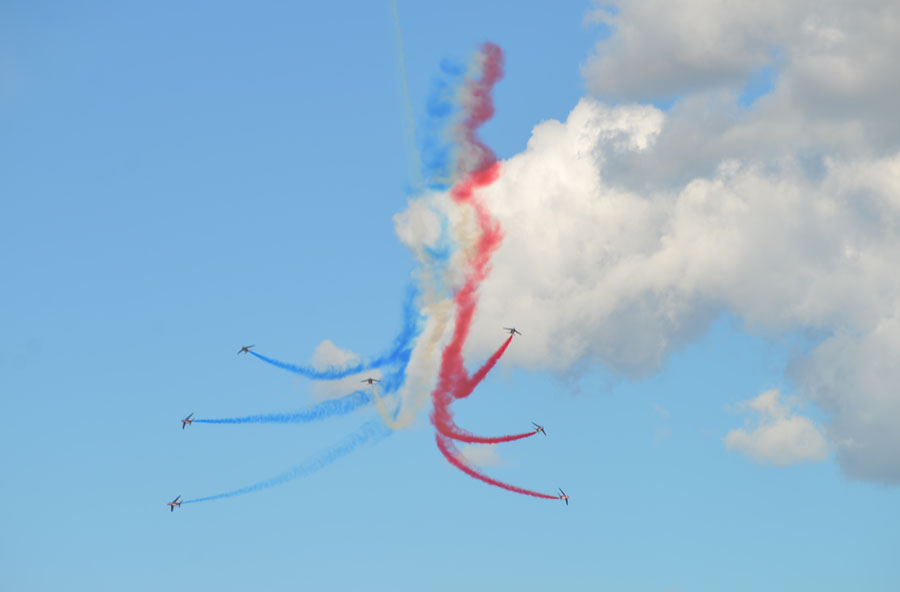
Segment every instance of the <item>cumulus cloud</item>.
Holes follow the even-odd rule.
[[[566,373],[593,361],[631,377],[654,373],[670,353],[704,332],[715,317],[729,311],[754,332],[813,331],[825,337],[813,350],[794,362],[789,372],[799,398],[826,412],[824,434],[848,476],[900,484],[898,371],[900,275],[900,118],[893,104],[900,87],[900,5],[887,2],[736,2],[721,10],[707,3],[635,0],[604,16],[615,30],[585,67],[585,77],[598,98],[583,98],[564,121],[546,121],[536,126],[525,150],[504,162],[500,179],[481,193],[505,230],[505,239],[493,259],[493,271],[481,288],[481,300],[466,354],[478,360],[497,346],[499,326],[520,326],[528,335],[507,352],[505,361]],[[790,413],[782,418],[763,414],[758,429],[742,431],[747,451],[763,436],[810,435],[808,419]],[[736,101],[751,72],[775,60],[779,71],[774,89],[747,109]],[[405,243],[434,240],[438,227],[425,216],[420,225],[397,225]],[[632,101],[670,95],[680,98],[669,112]]]
[[[529,334],[507,353],[508,362],[566,372],[590,359],[631,377],[654,373],[671,352],[705,331],[711,321],[725,310],[739,317],[753,331],[813,330],[830,336],[796,370],[799,393],[831,415],[829,438],[854,443],[838,450],[838,459],[849,475],[900,483],[900,459],[888,452],[896,449],[896,431],[889,427],[900,422],[896,391],[882,385],[855,384],[844,374],[844,384],[820,385],[813,377],[827,369],[836,342],[850,351],[865,350],[874,331],[894,319],[900,298],[900,276],[895,271],[900,251],[900,152],[871,156],[826,155],[813,173],[800,155],[790,154],[768,159],[730,156],[726,151],[711,174],[648,189],[615,182],[604,170],[610,155],[651,154],[671,115],[643,105],[609,106],[587,97],[579,102],[565,122],[549,121],[537,126],[525,151],[504,162],[501,178],[483,193],[507,234],[493,261],[493,271],[482,287],[482,297],[467,354],[480,358],[496,347],[498,324],[522,326]],[[858,354],[859,380],[877,369],[877,359]],[[890,413],[871,425],[858,418],[878,411]],[[864,469],[859,464],[879,450],[883,459]],[[882,357],[896,360],[900,349],[889,342]]]
[[[871,0],[855,3],[838,0],[780,2],[765,0],[739,0],[725,4],[694,0],[670,3],[663,0],[636,0],[621,4],[615,14],[598,11],[615,31],[611,38],[598,44],[597,54],[583,68],[589,89],[600,99],[618,101],[678,98],[652,154],[631,154],[622,159],[608,158],[605,172],[612,182],[654,186],[688,182],[694,177],[711,175],[723,157],[762,160],[795,155],[811,172],[822,169],[822,160],[828,156],[854,157],[891,153],[900,148],[900,121],[894,103],[900,87],[896,57],[900,52],[900,5],[893,1]],[[773,69],[778,77],[773,91],[748,109],[740,108],[735,100],[753,74],[764,66]]]
[[[814,114],[871,118],[889,114],[900,83],[896,76],[891,76],[900,42],[897,32],[900,21],[900,6],[889,0],[862,0],[854,3],[843,0],[735,0],[724,4],[702,0],[631,0],[617,4],[614,10],[598,9],[591,14],[615,31],[610,38],[599,43],[583,69],[589,89],[599,98],[637,101],[679,97],[716,90],[739,92],[751,73],[768,64],[781,70],[780,94],[789,101],[808,106]]]
[[[340,368],[360,361],[360,357],[352,351],[340,348],[331,341],[326,339],[319,344],[314,351],[312,359],[312,366],[317,369],[324,370],[334,367]],[[337,380],[329,381],[312,381],[312,391],[315,396],[321,399],[331,399],[341,397],[361,388],[360,379],[361,373]],[[383,376],[379,369],[364,372],[366,377],[370,376],[379,379]]]
[[[814,422],[808,418],[798,414],[788,405],[782,402],[779,390],[769,390],[750,400],[737,405],[739,410],[753,412],[757,414],[754,420],[748,420],[744,428],[733,429],[723,440],[728,449],[741,452],[756,462],[767,463],[783,466],[808,461],[819,461],[827,459],[827,450],[825,438]]]
[[[747,0],[725,3],[710,2],[706,0],[688,0],[675,3],[664,0],[640,0],[618,3],[613,10],[601,8],[592,12],[592,20],[601,21],[616,32],[609,40],[597,44],[595,55],[586,64],[584,71],[590,89],[597,94],[608,98],[628,100],[666,98],[694,90],[740,83],[748,72],[767,63],[772,46],[791,32],[791,3],[774,0]]]
[[[459,450],[459,456],[466,462],[471,465],[485,467],[502,465],[502,461],[497,452],[496,445],[488,444],[465,444]]]
[[[832,419],[827,425],[827,432],[840,462],[850,475],[857,478],[894,483],[900,483],[900,464],[897,452],[900,448],[900,431],[897,426],[900,419],[900,396],[897,389],[900,383],[900,319],[894,314],[878,323],[873,330],[862,334],[844,331],[823,343],[809,357],[799,360],[790,373],[811,401],[830,413]]]

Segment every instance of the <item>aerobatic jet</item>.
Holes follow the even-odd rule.
[[[567,496],[560,487],[559,492],[560,490],[560,495],[557,497],[561,500],[564,500],[567,506],[568,504],[568,496]]]
[[[539,432],[546,436],[547,435],[543,426],[539,425],[534,422],[530,422],[533,424],[534,428],[534,433],[538,433]]]
[[[182,429],[184,429],[187,425],[191,424],[193,420],[192,421],[193,411],[190,415],[180,421],[182,422]]]
[[[238,354],[243,353],[249,353],[251,348],[256,347],[253,345],[249,345],[251,346],[242,346],[240,350],[237,352]]]
[[[521,336],[522,335],[516,328],[504,327],[503,329],[507,331],[512,335],[517,334]]]
[[[170,512],[174,511],[175,507],[180,507],[182,503],[183,502],[178,500],[182,497],[179,495],[171,502],[167,504],[170,508]]]
[[[361,382],[370,384],[371,385],[375,382],[380,382],[380,379],[375,379],[370,377],[361,381]]]

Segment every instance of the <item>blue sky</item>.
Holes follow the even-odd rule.
[[[501,447],[502,465],[484,469],[496,477],[546,492],[564,487],[572,505],[520,497],[472,480],[448,465],[436,449],[425,411],[416,424],[308,476],[253,495],[186,506],[173,514],[163,505],[179,493],[188,498],[215,494],[268,478],[318,453],[377,415],[372,408],[312,425],[179,425],[185,414],[214,417],[294,410],[316,402],[308,381],[234,352],[249,343],[280,359],[306,363],[324,338],[366,356],[386,351],[402,324],[402,301],[415,262],[395,235],[392,216],[406,208],[410,193],[390,7],[387,2],[294,7],[274,3],[245,8],[167,3],[139,8],[98,1],[79,8],[13,1],[0,10],[0,195],[0,263],[6,288],[0,295],[0,404],[4,478],[0,483],[0,588],[12,590],[311,589],[606,589],[644,591],[896,590],[900,515],[896,486],[848,478],[829,451],[829,460],[780,466],[756,463],[722,444],[724,436],[745,422],[738,405],[773,387],[793,396],[792,367],[834,329],[812,322],[774,327],[742,308],[720,306],[710,326],[666,352],[661,364],[633,379],[612,361],[586,354],[561,372],[513,360],[500,366],[470,399],[456,406],[457,422],[479,433],[517,432],[538,420],[550,434]],[[399,4],[410,98],[418,122],[443,58],[464,62],[487,39],[504,48],[507,74],[495,93],[497,113],[482,134],[502,159],[524,151],[535,124],[566,117],[591,85],[582,69],[606,28],[584,23],[589,6],[583,0],[531,5],[474,2]],[[767,91],[780,80],[762,62],[732,86]],[[812,399],[803,412],[824,426],[830,415]],[[628,92],[603,88],[594,95],[616,102]],[[523,340],[538,339],[522,318]]]

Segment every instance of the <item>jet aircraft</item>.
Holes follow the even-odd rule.
[[[192,421],[193,411],[190,415],[185,418],[181,420],[179,420],[183,423],[182,428],[183,430],[187,425],[191,424],[193,420]]]
[[[569,497],[560,489],[559,488],[560,494],[558,497],[561,500],[565,501],[566,505],[568,505],[568,501]]]
[[[361,381],[361,382],[370,384],[371,385],[375,382],[380,382],[380,379],[375,379],[370,377]]]
[[[502,328],[507,331],[512,335],[517,334],[521,336],[522,334],[516,328],[512,327],[513,328],[507,327]]]
[[[242,346],[240,350],[237,352],[238,354],[243,353],[249,353],[250,349],[256,346],[252,345],[249,345],[251,346]]]
[[[534,422],[530,422],[534,425],[535,433],[539,432],[546,436],[547,435],[543,426],[539,425]]]
[[[183,502],[178,500],[181,498],[181,494],[172,501],[166,504],[170,507],[170,512],[174,511],[175,507],[180,507]]]

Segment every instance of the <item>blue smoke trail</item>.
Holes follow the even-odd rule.
[[[421,127],[423,134],[421,151],[423,170],[429,188],[441,190],[449,189],[451,175],[450,166],[453,160],[453,140],[447,136],[451,122],[460,111],[457,103],[455,93],[465,72],[465,66],[444,59],[440,65],[441,75],[433,81],[427,98],[426,109],[427,118]]]
[[[372,396],[368,391],[358,390],[338,399],[328,400],[308,408],[286,413],[277,413],[259,414],[240,417],[211,419],[194,419],[193,423],[226,424],[267,423],[306,423],[323,419],[329,417],[347,414],[371,402]]]
[[[322,370],[307,366],[292,364],[274,359],[252,351],[248,352],[259,359],[282,369],[316,380],[335,380],[368,370],[408,360],[412,346],[412,342],[419,332],[419,321],[421,317],[415,306],[418,290],[413,286],[408,286],[403,308],[403,326],[388,352],[370,361],[361,362],[343,367],[332,367]]]
[[[283,412],[260,414],[228,418],[202,418],[194,419],[193,423],[222,424],[275,423],[295,424],[307,423],[324,419],[329,417],[346,415],[372,402],[373,398],[372,393],[366,390],[357,390],[340,398],[325,401],[308,408],[290,412]],[[385,394],[393,393],[405,383],[406,377],[406,371],[412,352],[412,348],[407,348],[400,353],[396,360],[397,369],[384,375],[380,381]]]
[[[343,440],[332,447],[323,451],[316,456],[290,468],[286,471],[268,479],[247,486],[211,496],[185,500],[182,504],[189,504],[233,497],[267,489],[313,473],[323,468],[368,442],[377,442],[387,437],[392,431],[383,425],[380,420],[367,422]]]

